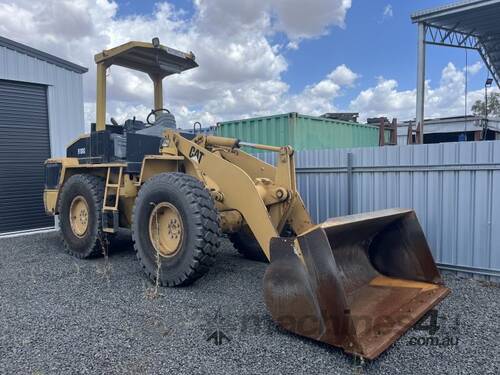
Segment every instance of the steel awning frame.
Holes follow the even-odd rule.
[[[467,0],[439,7],[416,12],[411,15],[412,22],[418,24],[417,56],[416,121],[421,127],[420,135],[417,143],[423,143],[424,127],[425,66],[426,45],[429,44],[477,50],[496,83],[500,88],[500,25],[498,21],[500,13],[500,0]]]
[[[439,7],[415,12],[410,16],[413,23],[423,24],[425,28],[425,43],[453,47],[473,49],[478,51],[498,87],[500,87],[500,21],[500,0],[467,0]]]

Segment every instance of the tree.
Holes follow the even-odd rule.
[[[488,95],[488,117],[500,117],[500,93],[492,93]],[[477,116],[485,116],[485,104],[484,100],[477,100],[472,106],[472,113]]]

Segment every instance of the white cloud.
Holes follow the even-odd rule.
[[[350,70],[345,64],[339,66],[328,75],[328,79],[329,79],[339,85],[352,86],[359,77],[359,75]]]
[[[175,114],[181,127],[190,127],[193,122],[199,120],[206,126],[220,120],[291,111],[313,114],[342,110],[335,101],[355,86],[360,76],[345,65],[339,65],[322,79],[307,86],[297,94],[290,94],[288,85],[281,77],[289,66],[283,54],[287,49],[299,49],[301,39],[320,37],[331,28],[344,26],[346,13],[351,5],[351,0],[318,0],[313,2],[276,0],[195,0],[195,14],[187,19],[185,12],[166,2],[158,3],[150,15],[118,16],[118,4],[107,0],[47,0],[43,2],[17,0],[0,3],[0,34],[88,67],[90,72],[84,75],[85,97],[85,115],[87,124],[95,119],[95,66],[92,56],[101,50],[131,40],[148,40],[157,35],[164,44],[181,50],[192,51],[196,54],[200,67],[165,80],[165,106]],[[112,66],[109,76],[108,95],[108,114],[120,121],[133,116],[144,119],[152,105],[152,84],[147,76]],[[395,79],[380,78],[375,86],[363,90],[351,101],[348,109],[362,114],[362,118],[381,115],[410,120],[415,115],[415,90],[400,90]],[[441,116],[463,113],[464,71],[450,63],[443,70],[440,82],[436,85],[426,82],[426,116]],[[273,45],[270,38],[277,32],[283,32],[287,37],[283,45]],[[469,75],[477,74],[482,68],[482,63],[476,62],[468,67]],[[468,93],[469,104],[482,97],[481,90]]]
[[[270,43],[271,36],[278,32],[284,33],[288,40],[288,48],[298,48],[301,39],[319,37],[335,26],[343,27],[346,14],[351,5],[351,0],[318,0],[311,2],[296,0],[194,0],[195,14],[187,19],[185,12],[166,2],[156,4],[154,12],[148,15],[119,16],[116,2],[105,0],[46,0],[42,2],[27,0],[17,0],[0,4],[0,34],[18,41],[89,67],[89,71],[84,77],[86,123],[94,120],[95,106],[95,67],[93,55],[103,49],[112,47],[130,40],[149,40],[156,35],[165,44],[177,49],[195,52],[200,68],[165,79],[165,105],[175,113],[181,125],[187,127],[200,118],[212,123],[218,120],[275,111],[280,108],[316,108],[311,103],[320,99],[319,107],[332,106],[331,101],[352,78],[346,70],[337,72],[338,77],[326,77],[325,80],[304,89],[302,94],[292,96],[288,95],[288,86],[280,77],[289,65],[282,53],[284,48]],[[144,117],[152,103],[152,86],[147,76],[112,66],[108,79],[108,115],[121,120],[129,116]]]
[[[468,74],[473,75],[477,74],[482,68],[483,67],[483,63],[480,61],[478,61],[473,64],[468,66],[467,65],[467,70]]]
[[[298,41],[290,41],[289,43],[288,41],[287,47],[288,49],[293,50],[297,50],[299,49],[299,45]]]
[[[384,19],[392,18],[393,16],[393,8],[391,4],[387,4],[384,8],[382,16],[383,20]]]
[[[296,95],[283,97],[281,103],[278,108],[280,112],[294,111],[314,115],[320,115],[324,113],[337,111],[338,109],[334,104],[334,100],[343,94],[343,90],[354,85],[359,76],[351,70],[345,65],[339,65],[322,80],[314,84],[308,86],[300,93]]]
[[[398,90],[398,82],[393,79],[387,79],[380,77],[376,85],[361,92],[350,104],[351,110],[361,112],[361,119],[380,116],[395,117],[401,120],[414,119],[416,103],[416,90]],[[432,87],[431,82],[426,80],[425,93],[425,117],[442,117],[460,115],[465,114],[465,77],[464,70],[458,69],[450,62],[443,68],[439,85]],[[483,90],[469,91],[467,96],[468,106],[468,112],[470,115],[470,108],[475,101],[483,97]],[[469,67],[471,74],[480,70],[477,63]]]
[[[231,34],[237,29],[271,26],[272,20],[276,19],[273,28],[284,32],[291,39],[297,39],[314,37],[326,33],[331,26],[337,26],[344,27],[345,16],[351,5],[351,0],[316,0],[312,1],[294,0],[259,0],[245,1],[223,0],[195,0],[200,19],[207,21],[202,23],[201,28],[212,34],[216,33]],[[221,29],[220,25],[226,26]]]
[[[347,12],[351,6],[351,0],[317,0],[313,1],[293,0],[275,0],[270,2],[277,15],[279,27],[284,32],[293,39],[307,38],[314,37],[325,34],[331,26],[336,26],[345,27],[344,21]]]
[[[401,118],[407,116],[415,106],[415,90],[397,91],[398,84],[396,80],[379,77],[377,85],[362,91],[355,99],[351,101],[350,106],[353,111],[361,113],[363,118],[380,116],[395,117]]]

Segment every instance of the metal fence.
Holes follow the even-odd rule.
[[[306,151],[296,152],[296,159],[298,188],[314,220],[320,222],[330,217],[394,207],[413,208],[417,214],[435,258],[441,268],[500,280],[500,141],[488,141],[370,148]],[[274,154],[261,154],[261,158],[274,164]]]

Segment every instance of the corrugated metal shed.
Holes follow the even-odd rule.
[[[500,194],[500,141],[484,141],[352,149],[307,151],[296,152],[297,180],[298,188],[314,220],[321,223],[326,218],[395,207],[415,209],[435,258],[441,267],[458,271],[494,277],[500,280]],[[269,162],[274,163],[275,154],[265,154],[258,156]],[[352,155],[352,168],[348,168],[348,154]]]
[[[65,157],[67,144],[84,132],[83,84],[82,75],[87,69],[57,57],[5,38],[0,37],[0,107],[2,108],[0,126],[0,153],[4,155],[0,162],[0,175],[13,177],[0,179],[0,235],[45,229],[54,226],[54,219],[45,215],[43,204],[44,170],[43,164],[48,157]]]
[[[327,149],[353,147],[363,147],[378,146],[379,136],[379,127],[319,117],[307,116],[293,112],[278,115],[223,122],[219,123],[216,129],[216,134],[220,136],[236,138],[249,142],[278,146],[289,145],[293,146],[296,150]]]
[[[83,84],[82,75],[87,69],[59,58],[5,38],[0,37],[0,79],[47,85],[48,108],[51,151],[53,157],[64,156],[66,145],[72,140],[84,132]],[[23,113],[18,118],[22,120]]]
[[[425,129],[425,134],[434,134],[455,133],[457,137],[459,133],[468,132],[466,133],[481,131],[484,123],[484,117],[478,116],[457,116],[453,117],[430,119],[426,119],[424,123]],[[397,131],[397,141],[398,145],[403,145],[407,144],[408,127],[409,122],[405,122],[405,126],[398,126]],[[497,139],[500,139],[500,118],[488,118],[487,122],[489,131],[496,133]],[[415,124],[413,121],[412,126],[415,130]],[[473,135],[469,135],[469,137],[473,137]]]
[[[412,14],[411,18],[414,23],[424,24],[427,28],[432,27],[437,28],[438,32],[433,37],[433,44],[444,45],[466,48],[477,49],[488,69],[492,74],[498,86],[500,85],[500,44],[498,41],[498,36],[500,32],[500,25],[498,21],[498,16],[500,12],[500,0],[464,0],[429,9],[419,11]]]

